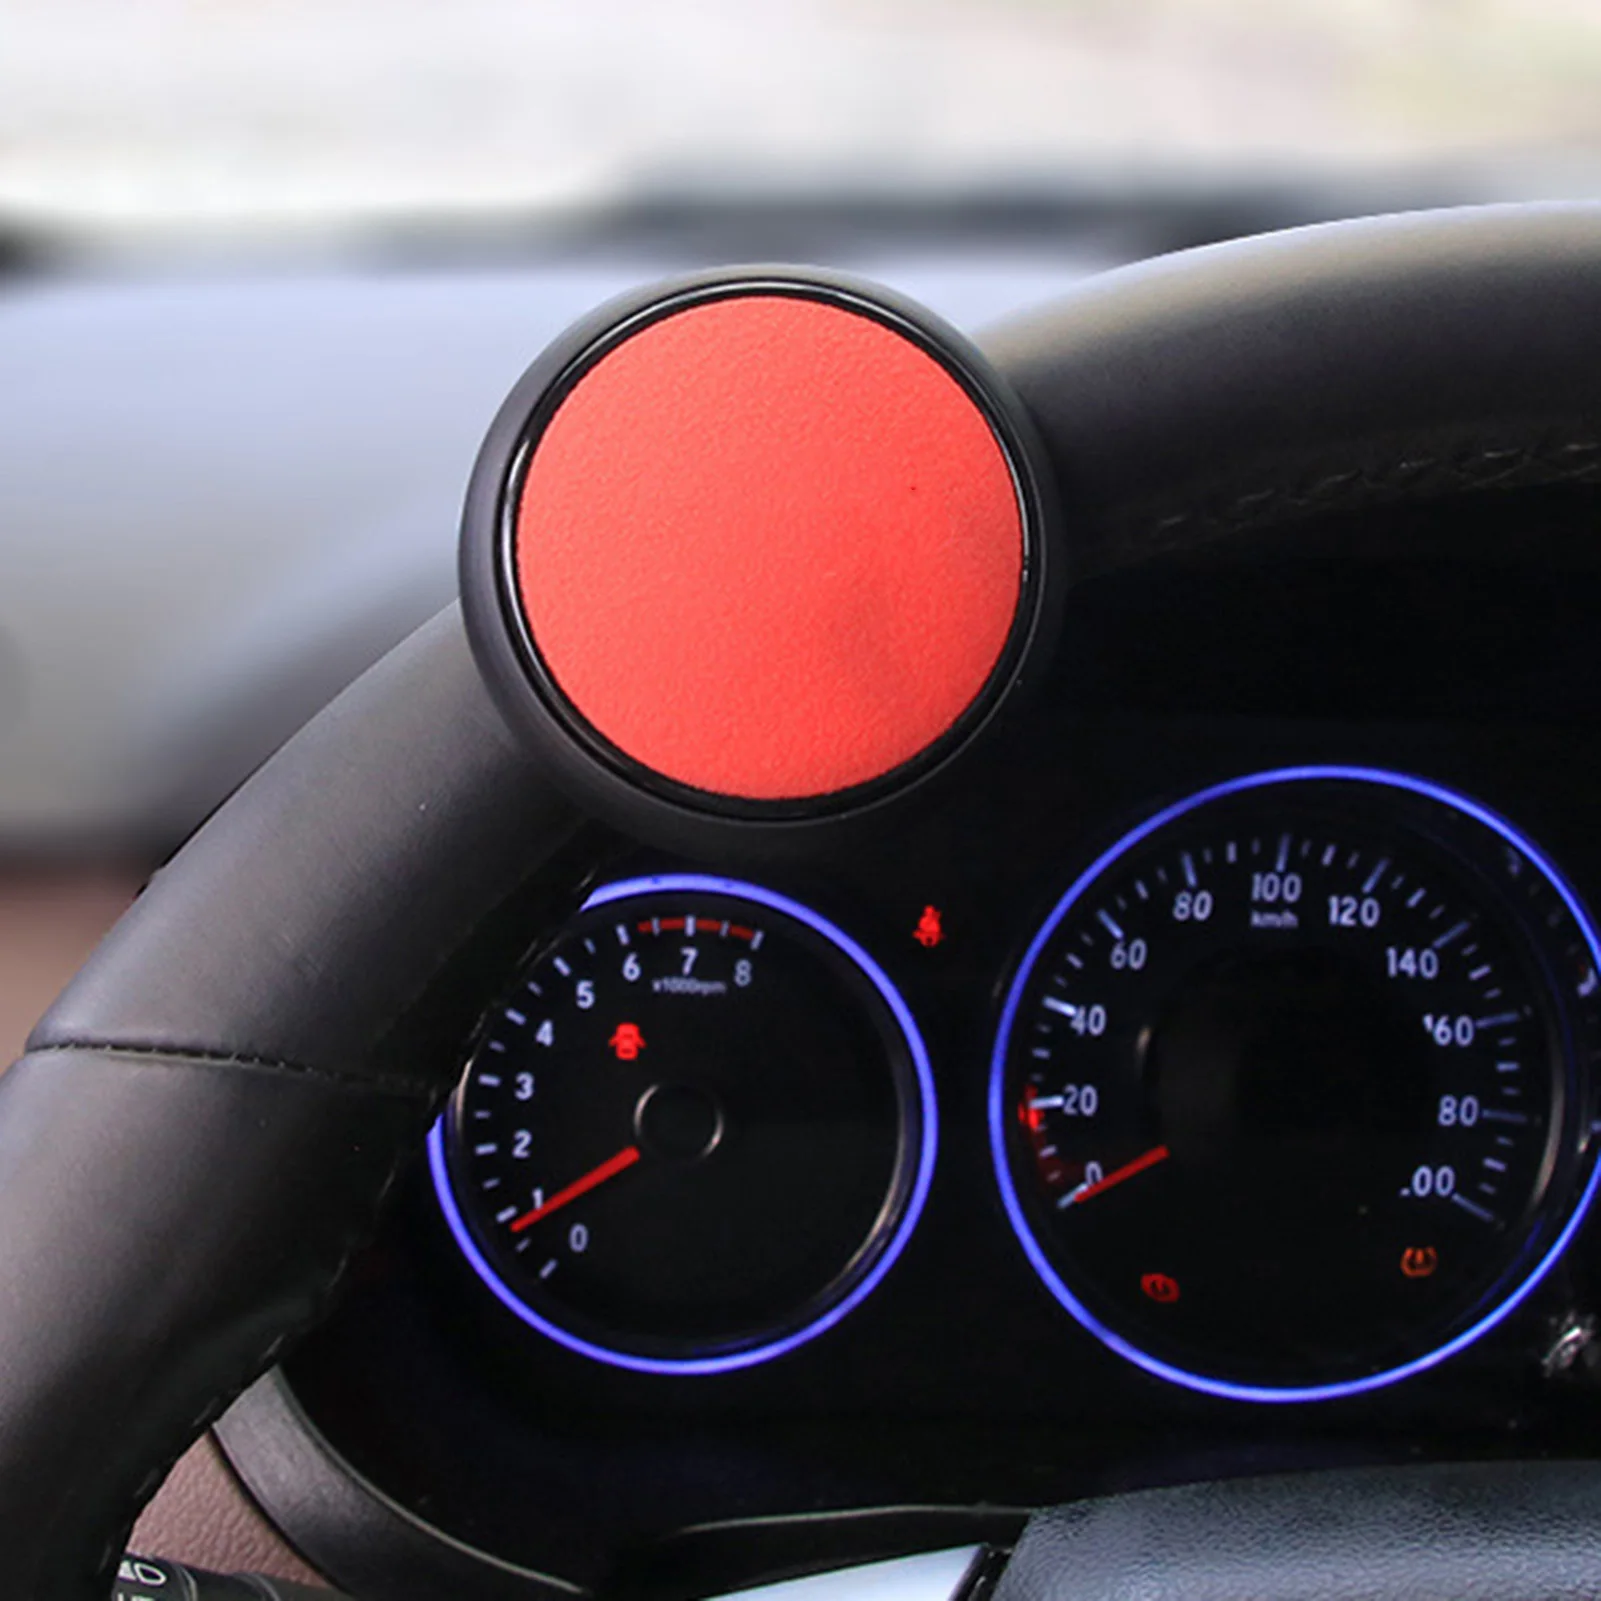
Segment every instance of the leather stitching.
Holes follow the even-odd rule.
[[[1421,451],[1380,463],[1321,468],[1284,481],[1268,483],[1199,501],[1196,505],[1145,519],[1118,565],[1131,564],[1148,556],[1235,533],[1354,506],[1411,498],[1424,499],[1467,491],[1601,480],[1601,438],[1549,436],[1521,446],[1479,444],[1457,452]]]
[[[258,1068],[280,1071],[345,1088],[366,1089],[427,1102],[438,1093],[433,1087],[393,1075],[346,1072],[285,1060],[239,1053],[229,1054],[188,1048],[87,1041],[60,1041],[30,1049],[24,1055],[38,1057],[63,1053],[160,1059],[182,1064]]]
[[[236,1385],[213,1397],[177,1432],[177,1445],[159,1453],[155,1464],[128,1495],[124,1514],[96,1558],[89,1582],[102,1590],[108,1590],[138,1509],[147,1502],[190,1444],[224,1412],[244,1389],[271,1368],[290,1345],[319,1323],[337,1295],[358,1250],[372,1237],[379,1216],[412,1149],[405,1141],[389,1161],[372,1199],[332,1242],[331,1261],[310,1277],[307,1315],[273,1334],[267,1343],[241,1364],[243,1375]],[[65,1053],[156,1059],[200,1065],[232,1066],[281,1071],[348,1089],[376,1091],[427,1104],[435,1096],[417,1084],[381,1075],[365,1076],[258,1056],[142,1046],[60,1042],[27,1053],[39,1056]]]
[[[321,1286],[313,1290],[307,1315],[274,1335],[265,1346],[244,1364],[244,1376],[237,1386],[210,1400],[182,1431],[180,1445],[160,1455],[157,1465],[141,1480],[129,1498],[129,1509],[99,1554],[90,1582],[108,1590],[138,1511],[156,1491],[194,1439],[213,1424],[241,1393],[273,1366],[289,1346],[320,1323],[342,1285],[357,1252],[371,1237],[410,1150],[405,1145],[390,1161],[372,1202],[348,1225],[334,1247],[332,1267],[316,1274]],[[202,1056],[202,1060],[228,1062],[234,1059]]]

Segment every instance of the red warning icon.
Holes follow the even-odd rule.
[[[1162,1273],[1147,1273],[1140,1278],[1141,1291],[1150,1299],[1160,1304],[1173,1304],[1181,1298],[1181,1290],[1177,1281],[1170,1276]]]
[[[646,1044],[642,1031],[636,1023],[628,1022],[621,1022],[607,1042],[619,1061],[636,1061]]]

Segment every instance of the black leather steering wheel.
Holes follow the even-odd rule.
[[[0,1087],[0,1536],[7,1594],[23,1601],[100,1601],[136,1511],[188,1443],[322,1313],[401,1164],[414,1154],[456,1058],[414,1020],[430,985],[473,928],[567,841],[582,821],[490,700],[452,608],[378,664],[259,771],[159,874],[43,1021]],[[1332,508],[1601,475],[1601,207],[1559,206],[1420,215],[1320,228],[1194,252],[1109,275],[985,342],[1042,434],[1067,507],[1068,561],[1077,577],[1254,528],[1294,540],[1296,521]],[[1475,1493],[1403,1562],[1365,1567],[1370,1595],[1434,1594],[1427,1554],[1473,1523],[1486,1595],[1557,1596],[1594,1588],[1594,1566],[1544,1559],[1573,1532],[1601,1528],[1601,1486],[1589,1471],[1561,1478],[1561,1523],[1539,1520],[1549,1495]],[[1382,1529],[1393,1487],[1372,1479],[1343,1524],[1229,1496],[1140,1508],[1126,1516],[1148,1554],[1233,1526],[1274,1532],[1282,1595],[1353,1593],[1333,1583],[1341,1551]],[[1167,1594],[1147,1562],[1124,1584],[1103,1564],[1076,1595]],[[1058,1567],[1038,1538],[1027,1549],[1031,1596]],[[1297,1506],[1331,1505],[1311,1480]]]

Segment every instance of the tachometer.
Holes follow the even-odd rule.
[[[1258,774],[1193,796],[1134,829],[1076,881],[1033,941],[1008,998],[994,1056],[990,1111],[993,1152],[1006,1205],[1031,1261],[1058,1300],[1110,1346],[1152,1372],[1198,1389],[1259,1400],[1321,1399],[1390,1382],[1439,1361],[1481,1334],[1527,1294],[1571,1236],[1595,1189],[1589,1072],[1599,1039],[1596,932],[1551,863],[1507,824],[1470,801],[1419,780],[1365,770],[1307,769]]]
[[[752,885],[678,874],[612,885],[593,894],[577,918],[533,958],[487,1017],[456,1096],[431,1139],[437,1193],[462,1251],[489,1288],[514,1314],[571,1350],[624,1367],[661,1373],[708,1373],[746,1366],[789,1350],[835,1324],[879,1283],[912,1232],[931,1178],[936,1116],[927,1056],[910,1013],[887,976],[852,939],[807,907]]]

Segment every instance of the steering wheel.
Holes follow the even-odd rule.
[[[381,661],[269,761],[164,867],[32,1034],[27,1053],[0,1081],[0,1536],[7,1594],[23,1601],[102,1601],[136,1512],[189,1442],[323,1314],[402,1165],[414,1157],[456,1065],[423,1003],[474,927],[575,836],[587,806],[602,805],[488,685],[454,606]],[[986,340],[983,354],[1016,399],[1015,429],[1061,494],[1046,587],[1253,529],[1290,544],[1301,520],[1337,508],[1601,476],[1601,207],[1559,206],[1416,215],[1324,227],[1197,251],[1111,274]],[[1014,1596],[1369,1596],[1590,1594],[1601,1566],[1601,1481],[1593,1468],[1500,1466],[1198,1487],[1061,1510],[1032,1530],[1004,1583]],[[765,824],[725,810],[692,823],[702,839]],[[1044,636],[1023,640],[1044,692],[1060,694]],[[655,827],[677,802],[656,794],[640,826]],[[1030,629],[1049,630],[1048,596],[1030,612]],[[1004,689],[1028,674],[1006,659]]]

